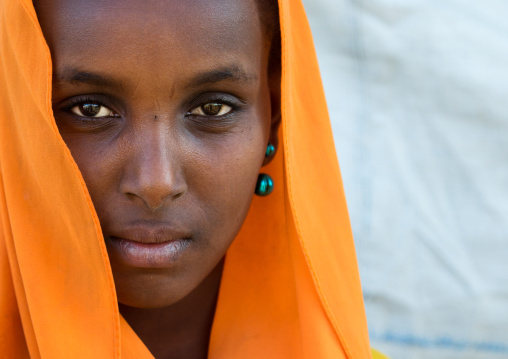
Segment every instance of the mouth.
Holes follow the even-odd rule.
[[[167,268],[175,265],[178,260],[185,252],[192,240],[190,234],[165,227],[136,227],[118,231],[112,236],[107,237],[107,241],[109,252],[111,259],[117,260],[130,267],[145,268]]]

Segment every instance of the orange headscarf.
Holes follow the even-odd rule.
[[[358,270],[343,189],[311,34],[300,0],[279,0],[282,40],[282,122],[279,151],[274,160],[264,171],[274,178],[276,188],[268,198],[255,198],[244,226],[227,254],[216,314],[211,335],[209,357],[222,359],[337,358],[371,358]],[[112,274],[98,219],[83,179],[55,124],[51,104],[52,64],[50,55],[30,0],[0,0],[0,319],[0,358],[152,358],[150,353],[119,313]]]

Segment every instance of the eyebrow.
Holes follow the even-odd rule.
[[[245,71],[237,66],[229,66],[206,72],[199,74],[189,81],[187,85],[188,87],[192,87],[215,83],[223,81],[227,81],[244,82],[249,83],[258,81],[258,76],[252,73],[250,74]]]
[[[79,84],[86,84],[99,86],[103,87],[107,87],[116,88],[121,87],[120,83],[111,77],[102,74],[85,71],[75,68],[68,68],[60,73],[55,73],[54,76],[53,83],[57,86],[64,83]]]
[[[252,73],[250,74],[237,66],[229,66],[205,72],[199,74],[187,82],[186,87],[193,87],[225,81],[245,82],[249,83],[258,81],[258,76]],[[122,87],[120,83],[113,78],[106,75],[81,70],[77,68],[68,68],[59,73],[55,73],[53,82],[55,86],[65,83],[76,84],[88,84],[103,87],[118,88]]]

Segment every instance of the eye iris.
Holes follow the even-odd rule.
[[[100,112],[101,106],[97,104],[91,103],[80,104],[80,111],[86,116],[95,116]]]
[[[221,110],[223,105],[219,103],[208,103],[202,106],[203,112],[207,115],[209,115],[213,116],[219,114]]]

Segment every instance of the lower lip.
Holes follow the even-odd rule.
[[[190,239],[181,239],[158,243],[142,243],[126,239],[115,237],[109,237],[109,242],[112,248],[124,263],[134,267],[147,268],[166,268],[172,266],[181,256],[190,243]]]

